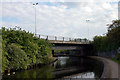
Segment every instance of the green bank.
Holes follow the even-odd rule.
[[[31,33],[21,29],[22,28],[17,27],[13,28],[6,29],[8,28],[2,27],[0,37],[2,37],[1,41],[2,47],[0,48],[1,50],[0,49],[2,56],[2,72],[6,71],[4,70],[13,69],[17,70],[20,69],[27,69],[28,65],[35,64],[47,64],[54,60],[54,58],[52,56],[52,46],[49,42],[49,41],[44,39],[40,39],[34,36],[35,35]]]

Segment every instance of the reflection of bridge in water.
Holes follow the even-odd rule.
[[[60,78],[64,76],[66,78],[76,77],[79,78],[77,77],[81,78],[85,78],[86,75],[87,79],[89,75],[89,77],[95,75],[95,68],[93,67],[97,67],[98,70],[100,68],[98,67],[102,64],[101,63],[96,61],[96,60],[86,57],[58,57],[58,60],[53,64],[51,65],[54,66],[55,70],[53,71],[53,75],[57,77],[58,78]],[[71,80],[70,78],[69,80]]]
[[[54,36],[40,35],[35,35],[38,37],[42,39],[48,39],[50,43],[54,44],[54,46],[52,52],[54,56],[81,56],[92,55],[92,44],[90,43],[91,42],[85,39],[75,38],[61,37]],[[62,53],[63,54],[55,54],[54,50],[69,50],[69,54],[66,55]]]

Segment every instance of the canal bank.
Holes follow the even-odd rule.
[[[120,71],[120,65],[117,63],[109,59],[101,57],[93,56],[89,57],[92,58],[94,58],[95,59],[103,62],[104,64],[104,70],[102,75],[101,78],[120,78],[119,69]]]
[[[97,60],[86,57],[57,57],[58,60],[52,64],[47,65],[39,67],[39,66],[35,68],[26,70],[23,70],[15,72],[15,74],[5,75],[2,76],[3,80],[10,79],[22,79],[20,80],[29,79],[38,79],[43,80],[43,78],[46,79],[53,79],[68,78],[95,78],[100,79],[101,76],[103,71],[103,66],[101,62]]]
[[[21,69],[23,68],[17,69],[12,68],[10,69],[6,69],[5,72],[1,73],[0,76],[1,78],[1,75],[7,75],[5,74],[10,75],[12,73],[13,73],[23,70],[28,70],[33,69],[37,67],[40,67],[51,64],[57,61],[58,59],[57,58],[53,58],[53,60],[49,60],[49,62],[45,64],[41,63],[35,64],[29,64],[27,65],[27,69]]]

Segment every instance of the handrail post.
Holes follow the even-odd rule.
[[[69,38],[69,41],[71,41],[71,38]]]
[[[76,38],[75,41],[76,43]]]
[[[81,43],[81,38],[80,41]]]
[[[55,35],[55,40],[57,40],[57,37]]]
[[[39,37],[40,39],[40,34]]]

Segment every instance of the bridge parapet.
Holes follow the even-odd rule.
[[[66,41],[54,40],[49,40],[50,43],[57,44],[90,44],[90,42],[76,42],[70,41]]]
[[[49,35],[44,35],[36,34],[36,37],[38,37],[42,39],[47,39],[51,42],[49,43],[57,44],[55,43],[66,44],[90,44],[90,41],[86,39],[76,38],[63,37],[59,36],[49,36],[51,35],[47,36]]]

